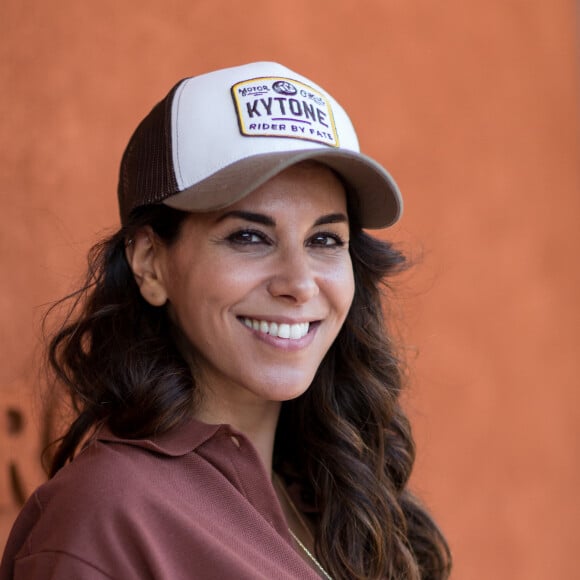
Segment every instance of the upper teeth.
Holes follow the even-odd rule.
[[[299,339],[305,336],[308,332],[310,323],[306,322],[293,324],[271,322],[247,318],[244,318],[243,321],[246,326],[253,329],[276,337],[288,339]]]

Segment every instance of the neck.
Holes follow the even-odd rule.
[[[205,397],[196,410],[195,416],[198,420],[211,424],[228,424],[233,428],[242,433],[249,439],[255,448],[268,474],[272,472],[272,460],[275,434],[281,406],[281,402],[271,401],[264,401],[235,405],[229,404],[222,400],[218,403],[211,400],[211,395]]]

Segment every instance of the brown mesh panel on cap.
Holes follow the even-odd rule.
[[[168,196],[177,192],[178,188],[174,173],[172,153],[171,134],[171,105],[177,84],[170,92],[165,99],[158,103],[139,125],[131,138],[122,158],[118,189],[118,198],[122,224],[126,222],[131,211],[137,207],[160,202]]]

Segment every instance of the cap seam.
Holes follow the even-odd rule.
[[[179,145],[180,147],[179,138],[179,129],[178,131],[179,124],[180,106],[181,100],[187,80],[178,87],[177,99],[175,101],[175,106],[172,102],[171,128],[172,136],[172,140],[175,146],[172,152],[175,177],[179,180],[177,184],[178,191],[182,191],[184,188],[184,181],[179,160]],[[173,129],[175,121],[175,135],[173,135],[174,129]],[[173,113],[173,107],[175,107],[175,117]]]

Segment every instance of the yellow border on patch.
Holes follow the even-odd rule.
[[[240,131],[242,135],[250,137],[274,137],[296,139],[300,139],[323,144],[332,147],[339,147],[339,139],[335,123],[333,110],[329,99],[322,93],[318,90],[300,81],[285,77],[258,77],[236,83],[230,88],[235,105],[237,118]],[[323,101],[327,111],[329,112],[330,129],[334,139],[334,144],[319,138],[315,138],[298,134],[292,135],[265,132],[257,133],[250,133],[244,122],[244,115],[242,107],[243,102],[238,95],[239,89],[251,84],[259,83],[261,81],[269,84],[268,88],[270,92],[273,83],[279,81],[287,81],[311,93]]]

